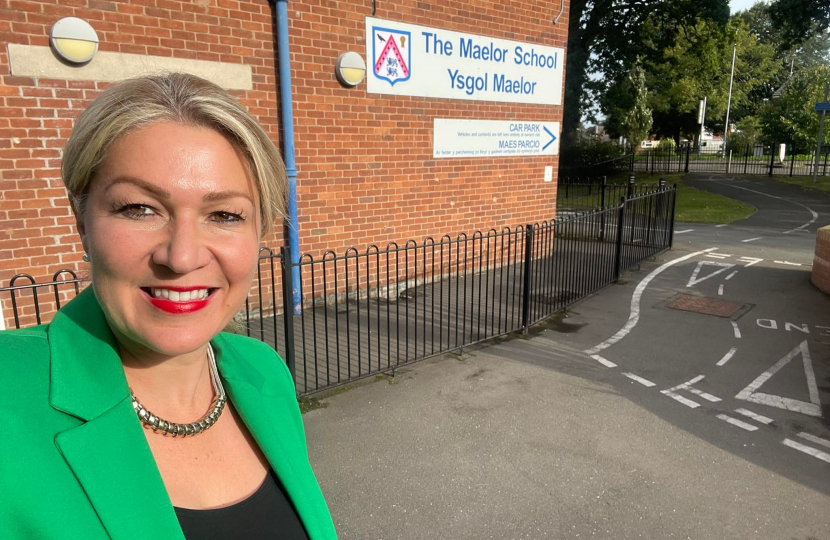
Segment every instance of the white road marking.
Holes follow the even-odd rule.
[[[714,227],[719,228],[725,227],[729,224],[719,224]]]
[[[731,424],[741,428],[747,431],[757,431],[758,427],[747,423],[724,414],[718,414],[717,418],[725,421]]]
[[[757,421],[767,425],[773,422],[773,419],[767,417],[753,412],[743,408],[739,408],[734,411]]]
[[[729,280],[739,272],[737,270],[730,273],[730,274],[726,276],[725,280]]]
[[[740,339],[741,337],[741,333],[737,323],[735,321],[731,321],[732,327],[733,325],[734,334],[735,338]]]
[[[631,373],[625,372],[624,371],[623,375],[647,387],[651,387],[655,386],[655,383]]]
[[[661,393],[691,408],[696,408],[700,406],[700,404],[692,400],[686,398],[669,390],[662,390]]]
[[[724,290],[724,284],[720,284],[719,287],[718,291],[718,295],[721,295],[722,297]]]
[[[747,239],[741,241],[742,243],[746,243],[751,242],[762,239],[764,237],[755,237]]]
[[[736,395],[736,399],[743,400],[779,408],[817,417],[822,417],[821,405],[815,377],[809,352],[807,340],[805,340],[758,377],[744,389]],[[763,393],[756,391],[769,379],[800,353],[802,357],[810,398],[810,403],[780,396]]]
[[[694,229],[688,229],[680,231],[675,231],[675,234],[683,234],[688,233],[694,231]]]
[[[737,351],[737,348],[733,347],[717,362],[716,366],[722,366],[726,364],[733,356]]]
[[[708,279],[722,273],[735,266],[735,264],[731,263],[714,262],[714,261],[703,260],[699,261],[690,278],[685,287],[691,287]],[[712,266],[721,267],[720,269],[699,279],[698,277],[699,273],[704,266]]]
[[[731,254],[712,253],[705,255],[708,257],[718,259],[725,259],[732,256]]]
[[[750,264],[746,264],[745,267],[749,267],[753,265],[763,261],[764,259],[748,257],[740,257],[741,262],[742,261],[747,262]]]
[[[676,393],[675,390],[687,390],[702,397],[707,400],[715,402],[720,401],[720,398],[694,388],[691,386],[704,378],[704,375],[699,375],[686,382],[671,388],[661,391],[661,393],[691,408],[696,408],[700,406],[700,404],[694,401]]]
[[[698,382],[704,378],[704,375],[698,375],[692,379],[680,385],[674,387],[669,390],[672,390],[685,389]]]
[[[802,438],[823,446],[830,448],[830,441],[813,435],[805,432],[801,432],[797,435]]]
[[[830,464],[830,454],[821,451],[792,440],[790,439],[786,439],[782,442],[785,445],[817,458],[826,462]]]
[[[810,221],[801,225],[801,226],[795,228],[784,232],[783,234],[787,234],[798,231],[805,228],[817,221],[818,215],[815,211],[803,204],[791,200],[750,189],[730,184],[723,184],[738,189],[740,189],[769,197],[785,201],[802,207],[809,211],[812,217]]]
[[[591,357],[606,367],[610,368],[614,368],[618,365],[598,355],[592,355]]]
[[[717,402],[721,401],[721,399],[713,395],[695,388],[688,388],[687,390],[692,393],[697,395],[711,402]]]
[[[794,324],[789,322],[785,322],[784,327],[786,331],[796,330],[803,333],[810,334],[808,325],[804,322],[800,327]]]
[[[787,261],[783,261],[775,260],[774,263],[786,265],[797,266],[802,266],[802,264],[800,263],[794,263]]]
[[[715,250],[718,248],[710,248],[705,250],[692,253],[667,262],[654,270],[639,283],[633,294],[630,306],[630,313],[629,318],[625,325],[613,336],[594,347],[585,351],[586,354],[593,355],[611,346],[626,336],[637,325],[640,315],[640,303],[642,295],[650,282],[658,275],[670,267],[674,265],[699,255],[707,253]]]

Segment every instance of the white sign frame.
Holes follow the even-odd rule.
[[[563,48],[520,42],[366,17],[367,93],[441,98],[549,105],[562,105],[562,96],[565,55]]]
[[[435,118],[433,122],[433,158],[481,158],[527,156],[556,156],[559,152],[560,122],[550,122],[507,120],[441,119]]]

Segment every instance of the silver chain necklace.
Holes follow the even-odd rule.
[[[227,401],[226,395],[219,376],[215,358],[212,347],[208,343],[208,352],[209,368],[215,394],[211,408],[198,422],[183,424],[163,420],[149,411],[140,403],[131,390],[132,402],[133,407],[143,425],[157,433],[174,437],[186,437],[196,435],[205,431],[215,424],[222,412]]]

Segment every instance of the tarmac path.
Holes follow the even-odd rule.
[[[408,367],[393,379],[385,378],[325,400],[328,406],[305,414],[310,455],[342,538],[677,538],[830,539],[830,299],[809,283],[816,228],[830,223],[830,198],[758,178],[692,175],[689,184],[748,202],[759,210],[749,218],[730,224],[677,224],[674,249],[569,309],[564,316],[537,326],[529,339],[503,340],[457,357],[437,358]]]
[[[816,229],[830,222],[830,200],[818,193],[753,177],[690,175],[686,184],[741,200],[758,208],[751,217],[727,225],[676,224],[675,250],[664,257],[677,263],[627,277],[631,284],[649,282],[621,296],[631,301],[622,310],[614,287],[576,306],[559,326],[586,325],[581,332],[550,336],[558,342],[582,349],[599,364],[618,371],[633,393],[652,392],[665,399],[654,411],[667,416],[696,435],[830,495],[830,299],[809,283]],[[607,327],[628,310],[627,323],[616,323],[622,330],[607,336]],[[640,312],[636,325],[627,324],[635,307]]]

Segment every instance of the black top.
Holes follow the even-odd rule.
[[[198,510],[174,507],[180,525],[187,540],[232,540],[236,539],[253,540],[308,540],[308,537],[296,512],[275,476],[271,470],[259,489],[247,499],[233,505],[216,509]]]

